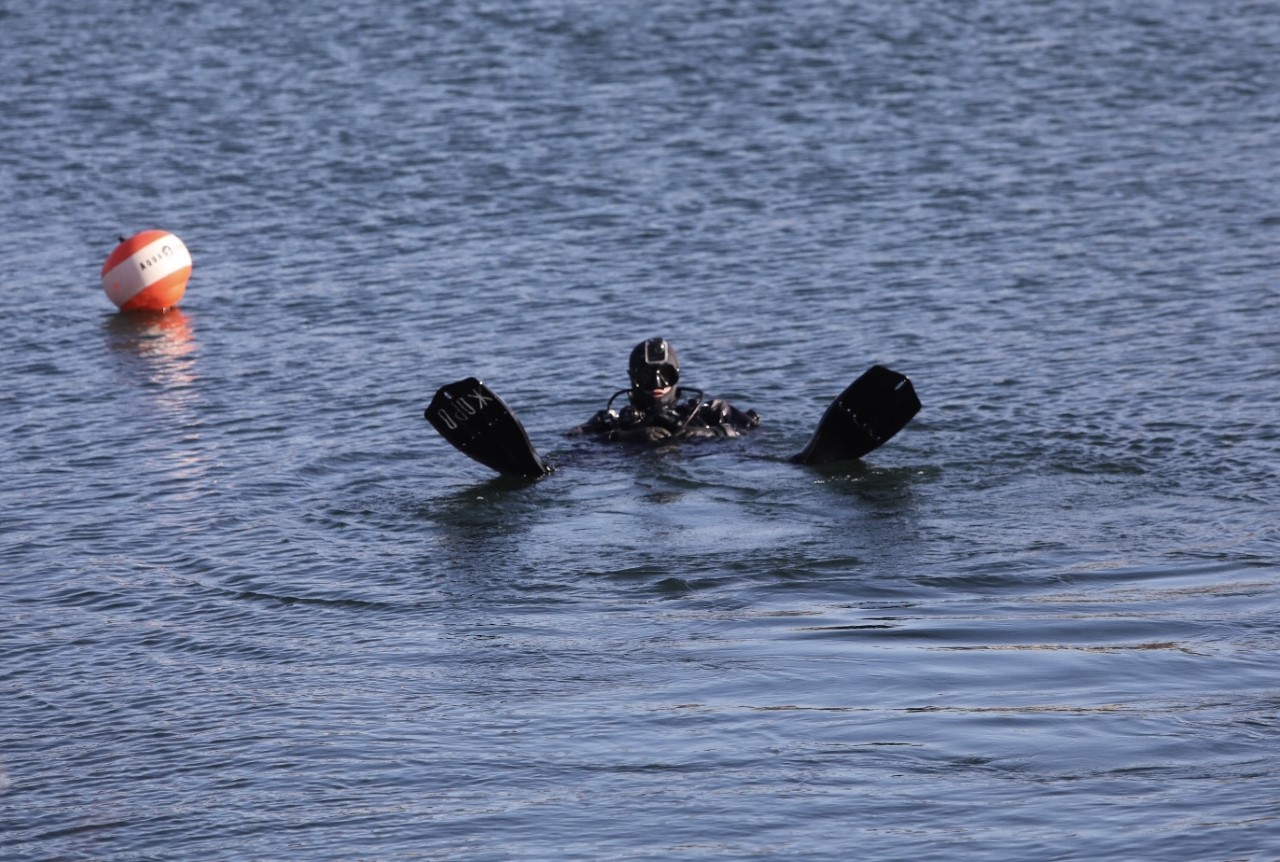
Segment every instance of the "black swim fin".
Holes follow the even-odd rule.
[[[505,476],[538,478],[553,472],[554,468],[540,458],[518,418],[497,395],[478,379],[470,377],[439,388],[425,412],[425,417],[446,440],[466,455]]]
[[[794,463],[811,465],[860,458],[877,448],[896,434],[916,415],[922,406],[908,377],[878,365],[872,367],[846,388],[826,410],[812,438],[803,450],[791,459]]]

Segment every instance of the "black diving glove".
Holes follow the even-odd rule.
[[[671,432],[661,426],[645,425],[623,430],[615,430],[609,433],[608,439],[622,442],[635,443],[656,443],[673,437]]]

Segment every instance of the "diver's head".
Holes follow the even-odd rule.
[[[656,406],[668,406],[676,400],[676,383],[679,377],[679,366],[676,351],[668,342],[660,338],[652,338],[637,345],[631,353],[629,363],[629,374],[631,385],[628,395],[633,406],[645,409]]]

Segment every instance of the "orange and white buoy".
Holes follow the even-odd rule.
[[[160,230],[146,230],[121,241],[104,263],[101,275],[103,289],[110,300],[122,311],[163,311],[177,304],[185,292],[192,269],[192,259],[184,243],[174,234]]]

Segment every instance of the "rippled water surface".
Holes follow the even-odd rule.
[[[1259,860],[1280,858],[1280,422],[1280,12],[1257,2],[495,2],[131,3],[44,2],[0,6],[0,224],[6,237],[0,401],[0,824],[5,860],[831,859]],[[752,438],[649,454],[619,452],[563,437],[623,384],[629,347],[654,334],[674,341],[688,382],[765,416]],[[815,471],[788,464],[835,393],[877,361],[911,375],[925,408],[903,433],[860,463]],[[513,405],[556,474],[533,484],[499,480],[436,437],[421,413],[437,386],[478,375]],[[98,274],[118,235],[171,229],[190,247],[196,267],[181,307],[159,318],[119,315],[101,292]]]

